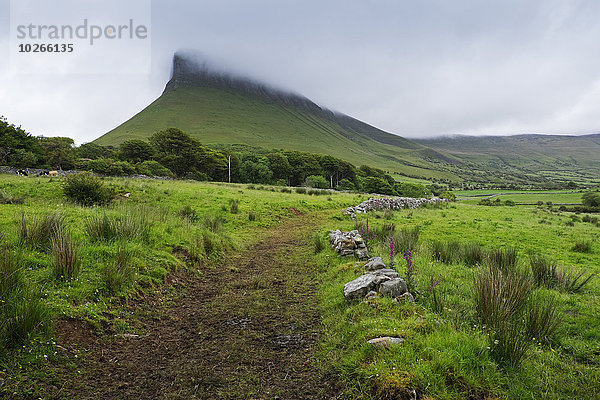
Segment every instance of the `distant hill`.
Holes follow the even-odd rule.
[[[450,154],[453,158],[461,160],[461,168],[465,167],[471,170],[474,174],[492,172],[497,176],[501,174],[512,176],[518,176],[555,181],[565,181],[572,180],[580,182],[600,183],[600,134],[578,136],[558,135],[526,135],[504,136],[465,136],[443,137],[428,139],[417,139],[416,141],[439,152]]]
[[[128,139],[146,139],[155,132],[170,127],[177,127],[189,133],[205,145],[241,144],[271,149],[286,149],[333,155],[356,165],[366,164],[392,172],[417,177],[459,180],[458,175],[442,166],[459,161],[430,149],[418,143],[384,131],[346,115],[322,107],[303,96],[277,89],[263,83],[212,68],[208,63],[195,61],[190,57],[178,53],[174,57],[172,76],[161,96],[149,106],[126,122],[96,140],[97,144],[115,146]]]

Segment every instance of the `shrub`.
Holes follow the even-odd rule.
[[[592,242],[590,241],[576,241],[572,249],[573,251],[583,253],[591,253],[592,251]]]
[[[52,237],[53,254],[54,258],[52,266],[54,276],[58,279],[70,280],[74,278],[79,271],[80,261],[77,247],[70,234],[66,230],[62,229]]]
[[[295,189],[296,193],[301,194],[305,194],[307,193],[307,189],[303,187],[299,187]]]
[[[99,178],[94,176],[88,172],[68,175],[65,179],[63,185],[63,190],[66,197],[70,200],[76,203],[84,206],[103,205],[108,204],[115,196],[115,191],[105,185],[103,181]]]
[[[51,247],[53,237],[64,228],[64,217],[61,213],[57,212],[41,217],[34,217],[28,222],[24,213],[22,212],[20,216],[19,225],[19,234],[21,242],[32,248],[45,250]]]
[[[151,176],[168,177],[173,178],[173,173],[169,169],[165,167],[157,161],[145,161],[136,165],[136,169],[138,173]]]
[[[284,193],[292,193],[292,190],[291,189],[287,187],[283,187],[282,189],[281,187],[281,192]]]

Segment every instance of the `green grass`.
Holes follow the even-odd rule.
[[[385,298],[347,303],[342,296],[342,286],[360,273],[354,261],[348,262],[327,251],[318,255],[324,269],[320,293],[325,331],[321,349],[326,370],[346,383],[350,398],[377,398],[384,393],[396,393],[398,397],[407,396],[406,389],[416,389],[421,398],[449,399],[464,398],[542,398],[555,399],[572,398],[593,399],[600,395],[600,337],[596,328],[600,322],[600,284],[595,278],[588,281],[579,292],[566,291],[559,285],[554,288],[532,287],[531,294],[518,302],[516,315],[524,316],[504,329],[493,329],[483,325],[477,315],[474,296],[475,279],[487,266],[474,266],[455,257],[450,264],[432,258],[431,243],[437,241],[444,243],[454,242],[463,249],[470,243],[476,243],[488,252],[498,249],[515,249],[517,256],[515,270],[524,277],[531,276],[528,255],[540,253],[582,283],[589,275],[600,273],[600,252],[593,248],[591,254],[572,251],[575,240],[599,241],[600,229],[591,224],[580,222],[571,227],[565,225],[571,214],[552,212],[531,207],[485,207],[457,204],[444,209],[397,210],[391,220],[380,219],[375,212],[368,218],[372,230],[394,222],[396,229],[420,227],[419,241],[413,253],[417,284],[420,292],[416,304],[395,304]],[[365,342],[369,339],[386,335],[405,338],[404,345],[386,350],[373,348]],[[389,260],[388,249],[378,242],[371,253]],[[403,259],[397,256],[395,262],[397,271],[405,277]],[[509,267],[514,257],[505,255],[495,257]],[[336,228],[351,229],[355,223],[345,220]],[[432,276],[440,282],[434,292],[429,290]],[[539,224],[542,217],[551,224]]]
[[[83,207],[66,201],[61,188],[62,178],[29,178],[1,175],[0,189],[24,198],[23,204],[8,204],[0,206],[0,237],[18,258],[18,264],[8,262],[4,275],[14,277],[17,283],[13,285],[9,279],[2,279],[3,304],[0,308],[0,341],[12,344],[0,350],[0,364],[5,385],[0,390],[0,397],[15,392],[27,398],[29,391],[37,391],[32,379],[21,383],[20,376],[41,376],[47,372],[44,355],[57,362],[50,327],[60,318],[74,318],[86,321],[100,333],[107,331],[123,332],[122,316],[128,315],[127,300],[162,288],[166,275],[185,269],[197,273],[199,263],[211,263],[223,258],[224,252],[235,248],[241,251],[260,240],[264,231],[299,212],[304,213],[330,209],[338,210],[366,199],[362,195],[335,193],[325,196],[279,192],[268,186],[261,190],[248,190],[245,185],[214,184],[185,181],[106,179],[108,184],[119,186],[131,194],[129,199],[115,202],[107,207]],[[191,213],[180,212],[188,204],[198,218],[190,218]],[[21,239],[21,213],[28,233]],[[57,235],[50,222],[60,220]],[[32,231],[31,226],[47,228]]]

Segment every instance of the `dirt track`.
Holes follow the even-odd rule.
[[[59,344],[69,350],[87,354],[77,368],[83,373],[75,379],[72,372],[63,386],[54,393],[54,398],[101,399],[322,399],[336,398],[335,389],[321,377],[314,363],[314,351],[318,340],[320,321],[315,295],[317,267],[311,262],[312,246],[308,235],[315,225],[314,217],[300,215],[275,227],[265,239],[244,253],[225,261],[219,268],[201,268],[202,276],[181,275],[170,279],[177,290],[186,292],[172,306],[152,309],[137,320],[140,337],[128,337],[107,335],[99,339],[94,337],[78,321],[61,323]],[[139,304],[135,310],[144,308]]]

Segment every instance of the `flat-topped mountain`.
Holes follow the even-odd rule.
[[[384,131],[351,117],[320,106],[304,96],[276,88],[271,85],[215,68],[207,61],[198,61],[196,57],[178,53],[174,57],[171,77],[162,95],[150,105],[128,121],[94,141],[102,145],[117,145],[128,139],[146,139],[155,132],[170,127],[176,127],[187,132],[206,145],[241,144],[271,149],[295,150],[332,155],[357,165],[367,164],[393,172],[430,178],[457,178],[453,173],[439,170],[434,163],[446,163],[446,157],[418,143]]]

